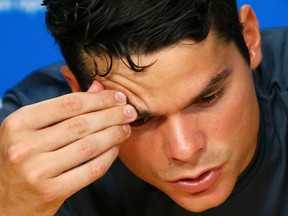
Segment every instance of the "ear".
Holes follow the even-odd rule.
[[[239,13],[239,20],[243,27],[243,36],[250,53],[250,68],[252,69],[256,69],[260,63],[262,58],[261,47],[261,38],[258,20],[255,13],[252,8],[249,5],[245,5],[240,8]]]
[[[72,71],[70,70],[68,66],[63,66],[61,69],[62,74],[65,78],[69,84],[72,91],[73,92],[80,92],[82,91],[76,78]],[[104,87],[99,81],[95,80],[93,82],[87,91],[88,92],[97,92],[105,89],[104,88]]]
[[[72,91],[73,92],[80,92],[81,90],[77,80],[75,76],[72,72],[68,67],[69,66],[63,66],[61,69],[62,75],[65,77],[69,84]]]

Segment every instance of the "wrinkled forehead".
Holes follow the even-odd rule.
[[[171,108],[162,105],[169,104],[178,107],[187,102],[188,98],[198,94],[215,74],[224,69],[229,55],[228,44],[217,43],[212,37],[200,43],[194,43],[191,41],[183,41],[178,44],[161,50],[155,53],[147,55],[133,56],[133,61],[141,66],[151,65],[141,72],[136,72],[128,68],[126,60],[117,59],[113,59],[113,66],[111,72],[106,77],[98,78],[107,89],[114,89],[122,91],[126,94],[133,105],[144,109],[148,109],[152,111],[163,111]],[[169,103],[173,100],[173,104]]]

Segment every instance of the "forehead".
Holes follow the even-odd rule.
[[[207,39],[199,43],[195,43],[192,41],[186,40],[155,53],[149,55],[133,56],[134,62],[140,66],[151,65],[142,72],[134,72],[127,67],[127,63],[117,59],[113,61],[113,67],[111,73],[106,77],[101,79],[104,86],[109,89],[116,89],[124,92],[128,97],[131,103],[150,110],[156,110],[163,109],[163,104],[170,100],[174,101],[175,106],[185,101],[189,91],[189,96],[193,96],[200,92],[214,75],[227,67],[230,61],[226,58],[236,51],[230,43],[222,43],[213,36],[209,35]]]

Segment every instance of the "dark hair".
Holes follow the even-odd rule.
[[[237,9],[236,0],[83,0],[79,1],[75,0],[44,0],[43,5],[47,6],[46,21],[49,30],[59,45],[68,66],[72,70],[76,77],[82,90],[86,90],[96,75],[104,76],[110,72],[112,65],[112,58],[116,57],[126,60],[128,67],[137,72],[141,71],[147,67],[135,64],[130,55],[149,54],[167,46],[172,45],[184,39],[191,39],[197,42],[203,41],[207,36],[211,29],[215,30],[220,38],[226,41],[234,41],[240,52],[249,64],[249,53],[242,35],[242,27],[239,21]],[[107,69],[99,68],[95,59],[100,58],[107,60]]]

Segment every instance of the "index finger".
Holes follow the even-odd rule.
[[[35,104],[24,107],[12,114],[17,122],[19,122],[22,127],[34,129],[40,129],[57,123],[76,116],[90,112],[93,112],[113,107],[114,106],[123,105],[127,103],[126,96],[121,92],[116,91],[112,90],[104,90],[97,92],[79,92],[73,93],[56,98],[48,100]]]

